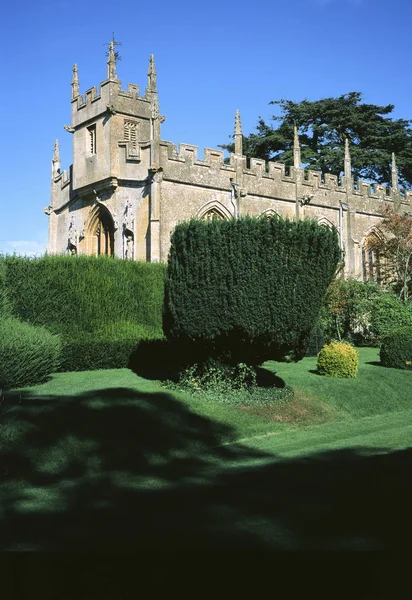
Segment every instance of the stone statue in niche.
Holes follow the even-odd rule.
[[[72,216],[70,221],[68,233],[68,252],[73,255],[77,255],[77,249],[79,240],[84,237],[84,232],[77,227],[74,216]]]
[[[133,216],[133,207],[131,201],[127,200],[125,205],[124,216],[123,228],[124,246],[124,257],[127,259],[134,259],[134,226],[135,222]]]

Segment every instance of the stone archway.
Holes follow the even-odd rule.
[[[203,220],[228,220],[232,218],[232,215],[228,209],[224,205],[217,201],[211,201],[202,207],[197,213],[196,218]]]
[[[86,254],[98,256],[103,255],[110,256],[114,256],[114,224],[113,219],[108,209],[100,204],[93,209],[89,219],[89,223],[86,230],[84,242],[85,246]]]

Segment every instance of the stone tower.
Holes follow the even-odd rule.
[[[202,160],[196,145],[186,144],[175,145],[161,139],[161,123],[154,57],[150,55],[147,86],[142,96],[137,85],[131,84],[123,91],[117,73],[115,40],[108,44],[107,76],[98,89],[94,86],[81,95],[78,66],[74,64],[71,87],[72,123],[64,127],[73,138],[73,162],[68,171],[60,171],[59,145],[56,139],[52,161],[51,203],[44,211],[49,215],[49,253],[105,254],[127,259],[150,261],[167,261],[171,233],[178,222],[192,218],[209,219],[229,219],[244,215],[258,216],[276,214],[294,219],[315,218],[322,226],[338,228],[341,246],[345,254],[345,274],[361,278],[375,277],[375,262],[367,248],[367,239],[378,230],[383,207],[391,204],[401,211],[412,212],[412,192],[399,191],[395,156],[392,162],[392,188],[355,180],[352,175],[349,139],[344,141],[344,159],[342,165],[343,177],[303,170],[298,128],[294,128],[293,151],[293,166],[286,168],[283,164],[252,158],[248,161],[242,151],[243,140],[240,113],[236,111],[234,132],[235,150],[226,164],[222,151],[205,147]]]

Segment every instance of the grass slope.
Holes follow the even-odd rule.
[[[310,372],[316,364],[311,358],[297,364],[269,363],[265,366],[297,391],[296,399],[288,404],[262,409],[238,408],[199,402],[195,397],[168,393],[158,382],[141,379],[126,369],[84,373],[60,373],[44,385],[7,394],[2,421],[0,536],[2,550],[223,548],[286,549],[401,549],[408,547],[412,532],[411,429],[412,420],[411,373],[377,367],[377,350],[360,349],[361,365],[357,380],[327,379]]]

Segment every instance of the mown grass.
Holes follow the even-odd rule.
[[[305,359],[298,364],[270,363],[264,365],[297,391],[293,401],[255,409],[203,402],[193,395],[171,393],[157,382],[139,378],[126,369],[99,372],[59,373],[44,385],[7,393],[1,427],[3,438],[0,467],[2,503],[0,509],[1,548],[6,550],[223,548],[286,549],[397,549],[408,547],[412,530],[411,436],[412,432],[412,373],[377,366],[377,350],[360,349],[361,364],[358,377],[352,380],[330,379],[314,374],[315,359]]]

